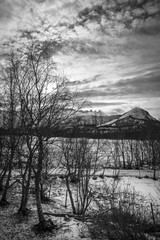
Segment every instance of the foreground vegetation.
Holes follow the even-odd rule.
[[[68,198],[66,199],[66,191],[67,189],[65,181],[60,174],[55,180],[55,175],[52,175],[52,181],[51,192],[47,194],[48,198],[42,200],[43,210],[47,220],[53,224],[54,228],[50,228],[45,232],[37,228],[37,220],[35,194],[32,188],[30,188],[28,203],[27,207],[28,207],[27,215],[25,216],[18,214],[18,210],[21,197],[21,184],[17,182],[16,184],[11,186],[8,192],[8,200],[11,204],[0,208],[0,230],[2,239],[29,239],[56,239],[81,239],[82,237],[87,240],[92,239],[124,239],[125,236],[128,239],[154,239],[159,236],[160,217],[159,208],[150,198],[149,204],[147,203],[145,198],[138,194],[131,185],[120,185],[121,177],[114,175],[102,178],[97,176],[91,179],[92,193],[92,202],[84,216],[75,214],[72,213],[72,208],[71,203]],[[70,184],[70,185],[73,196],[76,200],[76,192],[77,184],[75,183]],[[12,182],[14,182],[18,172],[14,170],[12,177]],[[75,238],[73,236],[71,225],[76,227],[76,232]],[[34,187],[34,181],[33,179],[30,186]],[[84,231],[85,224],[88,228],[88,231]],[[144,179],[138,179],[140,184]],[[150,203],[152,203],[153,213]],[[71,234],[66,235],[67,231]],[[154,180],[148,179],[149,182]],[[127,170],[130,172],[133,170]],[[143,174],[145,177],[145,172]]]

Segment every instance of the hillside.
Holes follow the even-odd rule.
[[[112,126],[118,126],[135,125],[143,125],[148,123],[155,124],[160,124],[160,122],[150,115],[146,110],[139,108],[136,107],[129,111],[128,111],[120,116],[112,120],[100,125],[99,127]]]

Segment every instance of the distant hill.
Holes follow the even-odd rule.
[[[129,116],[134,118],[137,119],[146,120],[157,121],[156,119],[149,114],[146,110],[136,107],[137,108],[134,108],[131,110],[125,113],[121,116],[120,115],[119,119],[123,119]]]
[[[131,126],[140,125],[142,126],[146,124],[160,124],[160,122],[149,114],[146,110],[137,107],[119,116],[118,117],[106,122],[106,123],[99,125],[99,127],[116,126],[114,127],[122,126],[120,127]]]
[[[102,124],[97,125],[96,127],[97,131],[97,136],[99,133],[99,138],[103,138],[124,139],[145,139],[143,140],[150,139],[160,139],[160,121],[159,121],[150,115],[146,110],[139,108],[135,108],[113,119]]]
[[[98,125],[106,123],[109,121],[114,120],[112,119],[117,119],[117,118],[122,115],[111,115],[109,116],[104,113],[103,112],[99,110],[100,111],[95,111],[89,110],[91,111],[86,110],[86,111],[81,110],[79,111],[75,114],[74,119],[75,119],[80,122],[78,123],[85,124]]]
[[[114,115],[108,116],[100,111],[96,112],[97,111],[80,111],[76,113],[73,117],[68,119],[68,122],[65,122],[58,125],[50,126],[45,126],[37,128],[32,128],[29,133],[36,136],[40,131],[42,135],[49,137],[67,137],[76,138],[83,137],[101,139],[131,139],[148,140],[146,139],[153,140],[160,140],[160,122],[153,117],[146,111],[140,108],[135,108],[121,115]],[[28,134],[28,130],[26,133],[26,129],[16,125],[14,132],[15,135],[23,135]],[[0,126],[0,135],[10,135],[10,130]]]

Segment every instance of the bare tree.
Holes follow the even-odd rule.
[[[23,133],[27,136],[26,139],[27,147],[29,154],[25,169],[24,176],[28,176],[28,185],[32,170],[35,176],[35,192],[37,209],[39,224],[42,228],[46,228],[46,221],[44,217],[41,202],[41,193],[42,173],[43,163],[46,156],[45,151],[49,139],[54,132],[62,128],[69,119],[75,112],[73,99],[65,83],[65,77],[57,76],[55,63],[46,55],[46,46],[41,46],[34,44],[32,44],[26,53],[26,57],[24,61],[22,61],[19,82],[20,112],[22,120],[22,125]]]
[[[1,136],[0,139],[0,191],[3,191],[3,182],[6,175],[8,166],[6,165],[8,165],[8,161],[6,160],[9,159],[5,157],[7,157],[6,154],[6,148],[5,146],[6,138],[5,136]]]
[[[15,136],[15,130],[17,127],[19,123],[19,119],[17,115],[17,108],[18,104],[17,93],[17,81],[16,72],[17,66],[15,61],[14,60],[14,54],[12,53],[9,58],[6,64],[7,65],[5,68],[1,67],[1,73],[2,79],[4,83],[4,110],[6,115],[5,117],[4,126],[3,126],[6,130],[8,136],[6,138],[7,146],[8,150],[7,169],[8,174],[1,200],[1,204],[8,204],[7,199],[7,194],[11,177],[12,167],[13,169],[13,161],[16,149],[18,145],[19,140],[19,136]]]
[[[76,214],[85,214],[93,198],[93,192],[90,183],[91,179],[99,169],[100,165],[101,167],[100,160],[101,152],[100,154],[101,144],[101,140],[96,140],[83,138],[78,139],[62,139],[62,146],[63,156],[62,163],[65,168],[66,172],[66,184],[67,190],[69,194],[70,199],[73,213]],[[76,189],[74,193],[72,184],[74,184]]]
[[[160,154],[159,148],[160,146],[160,142],[156,140],[151,140],[150,139],[149,144],[151,148],[152,156],[152,163],[153,175],[153,179],[155,180],[157,179],[156,175],[157,167],[159,163],[158,162]]]

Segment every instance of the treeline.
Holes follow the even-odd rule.
[[[155,169],[160,166],[160,141],[154,140],[146,140],[142,141],[138,140],[128,140],[122,139],[120,140],[107,140],[105,143],[104,153],[106,154],[106,162],[105,160],[106,167],[109,166],[125,169],[140,169],[145,167],[149,169]]]

